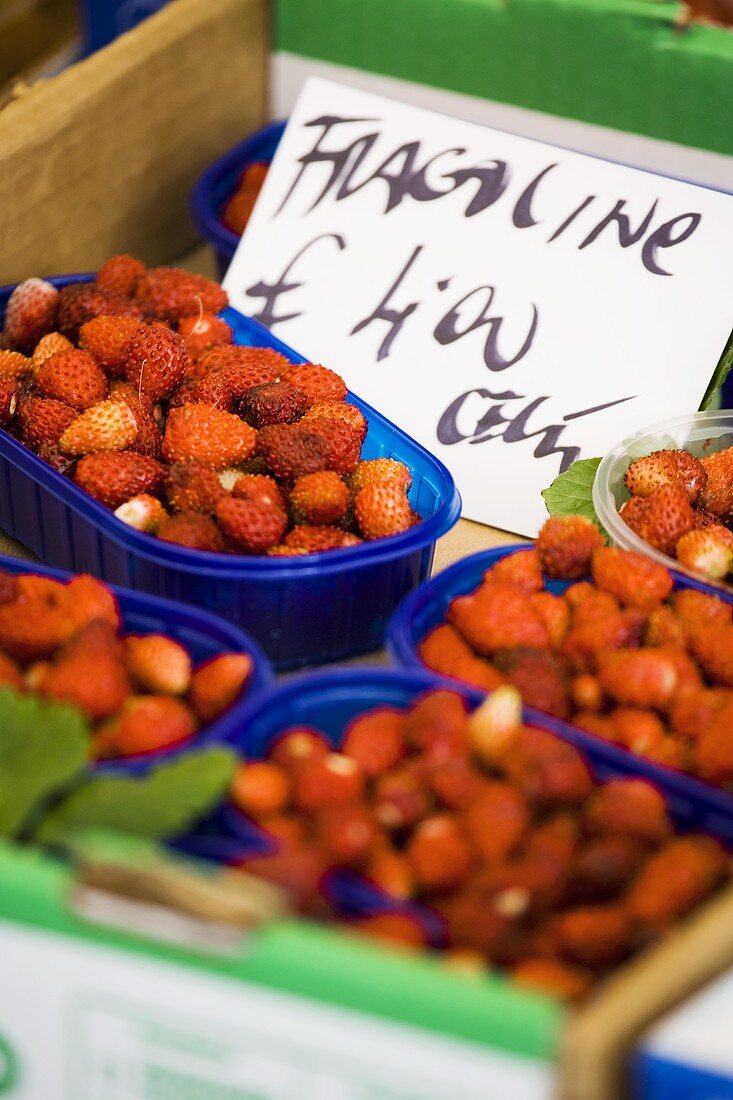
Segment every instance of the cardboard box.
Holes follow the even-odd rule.
[[[129,251],[152,263],[165,262],[189,249],[196,237],[186,209],[191,185],[203,168],[265,118],[267,36],[265,0],[177,0],[114,43],[48,81],[39,82],[0,111],[0,283],[14,282],[28,276],[94,269],[114,252]]]

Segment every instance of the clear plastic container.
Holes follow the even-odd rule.
[[[703,575],[687,569],[674,559],[651,546],[637,535],[624,521],[619,514],[619,509],[630,496],[623,479],[629,465],[637,459],[660,449],[686,449],[699,459],[733,445],[733,410],[720,410],[695,413],[655,424],[620,442],[604,457],[598,468],[593,487],[593,502],[597,516],[608,534],[613,545],[646,554],[666,567],[699,579]],[[731,585],[704,577],[705,583],[718,590],[731,591]]]

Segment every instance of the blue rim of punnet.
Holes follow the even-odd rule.
[[[462,694],[472,710],[482,702],[486,693],[428,670],[422,668],[335,668],[321,672],[300,674],[272,686],[247,706],[237,747],[244,760],[255,761],[264,758],[280,735],[291,725],[311,725],[325,733],[334,748],[340,746],[343,732],[351,718],[380,705],[406,706],[427,692],[442,688]],[[704,829],[733,847],[733,798],[708,801],[706,784],[672,783],[629,753],[605,753],[595,738],[582,735],[562,721],[525,706],[522,717],[526,724],[547,731],[579,749],[596,781],[639,777],[647,779],[663,794],[676,827],[681,832]],[[428,903],[395,898],[359,872],[348,868],[334,868],[322,879],[323,893],[340,918],[347,921],[387,912],[406,915],[419,922],[431,947],[446,945],[445,921]],[[277,841],[232,804],[221,806],[199,833],[176,842],[176,847],[219,862],[235,865],[252,862],[249,868],[256,874],[256,855],[277,852]],[[673,779],[687,780],[686,776],[673,773]],[[695,787],[704,787],[702,797]]]
[[[147,634],[162,633],[181,643],[191,653],[196,665],[224,653],[246,653],[252,660],[251,673],[242,693],[223,714],[185,740],[158,750],[90,763],[90,770],[96,775],[143,775],[159,764],[215,745],[230,744],[240,737],[246,709],[256,695],[265,691],[273,681],[271,666],[257,643],[239,627],[201,609],[103,582],[114,594],[118,602],[125,633]],[[0,570],[17,574],[33,574],[64,582],[79,574],[0,554]]]
[[[560,719],[545,715],[528,708],[536,725],[539,714],[543,726],[570,742],[590,759],[602,778],[613,776],[637,776],[651,782],[665,794],[674,813],[689,818],[691,825],[714,833],[733,846],[733,794],[686,772],[648,760]],[[392,660],[406,671],[429,671],[419,655],[417,647],[430,630],[444,622],[450,602],[456,597],[473,592],[488,569],[504,557],[531,548],[530,543],[498,547],[466,557],[437,575],[407,596],[390,619],[387,630],[386,645]],[[670,570],[677,589],[694,589],[733,604],[733,593],[725,593],[698,580]],[[546,590],[555,594],[562,593],[573,582],[547,579]],[[462,682],[445,677],[454,686]]]
[[[219,252],[224,267],[231,259],[239,242],[240,237],[221,222],[222,207],[234,192],[243,169],[251,164],[271,161],[284,131],[286,123],[278,120],[254,132],[211,164],[197,180],[190,194],[189,205],[191,216],[202,237]]]

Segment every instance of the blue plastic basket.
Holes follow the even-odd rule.
[[[239,236],[223,224],[221,217],[223,206],[234,193],[245,168],[259,161],[270,164],[285,128],[285,122],[274,122],[253,133],[210,165],[195,183],[190,196],[190,210],[192,218],[201,235],[215,250],[219,274],[223,279],[239,242]]]
[[[260,695],[247,709],[238,748],[248,761],[266,757],[278,735],[291,725],[311,725],[325,733],[334,749],[341,745],[345,728],[354,717],[377,706],[388,705],[404,708],[430,689],[443,686],[464,696],[472,709],[484,699],[484,693],[424,670],[366,669],[337,669],[294,677]],[[672,782],[628,753],[606,753],[597,739],[581,734],[557,720],[525,707],[524,719],[528,724],[554,734],[580,749],[595,779],[603,782],[612,778],[642,776],[659,788],[665,796],[676,827],[681,831],[704,830],[733,845],[733,798],[672,773]],[[394,899],[356,871],[337,869],[324,881],[324,894],[340,917],[346,920],[386,912],[404,913],[420,921],[429,943],[440,947],[445,941],[444,923],[439,914],[424,904]],[[220,808],[202,833],[183,841],[184,850],[226,863],[238,864],[256,854],[277,849],[276,841],[238,809],[232,806]]]
[[[636,775],[652,782],[665,794],[672,813],[688,827],[713,833],[733,845],[733,794],[673,768],[652,762],[625,749],[579,729],[569,723],[545,716],[542,723],[584,752],[601,778]],[[389,622],[386,644],[392,657],[405,670],[426,670],[417,647],[430,630],[444,622],[450,603],[455,597],[473,592],[480,583],[486,570],[506,556],[529,548],[527,543],[497,548],[470,556],[451,566],[405,599]],[[674,573],[676,589],[694,588],[733,603],[733,595],[725,595],[699,581]],[[571,582],[549,580],[546,585],[548,592],[563,592]]]
[[[203,611],[113,586],[118,601],[125,633],[163,633],[177,641],[187,649],[196,665],[224,653],[241,652],[249,654],[252,660],[252,671],[244,692],[221,717],[210,723],[199,733],[182,744],[151,753],[98,762],[92,765],[96,774],[142,775],[165,759],[186,754],[203,746],[218,743],[236,743],[242,735],[244,713],[255,696],[271,685],[273,677],[269,663],[261,649],[243,630]],[[30,573],[62,581],[69,581],[71,574],[15,558],[0,555],[0,570],[15,574]]]
[[[371,407],[350,394],[370,423],[362,454],[365,458],[394,457],[407,464],[414,474],[409,500],[424,522],[396,536],[335,551],[287,559],[205,553],[169,543],[135,530],[9,435],[0,430],[0,526],[49,564],[76,572],[88,572],[107,581],[205,608],[242,626],[255,636],[278,669],[337,660],[381,647],[388,618],[406,594],[430,575],[436,540],[454,525],[460,513],[460,498],[447,467]],[[222,315],[233,328],[237,344],[272,347],[293,362],[306,361],[258,323],[229,308]],[[58,286],[90,279],[89,274],[51,279]],[[13,288],[0,288],[0,315]]]

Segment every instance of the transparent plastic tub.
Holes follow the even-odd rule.
[[[595,511],[614,546],[643,553],[667,567],[685,575],[699,579],[701,575],[685,568],[673,558],[652,547],[642,539],[627,525],[619,514],[619,509],[630,496],[623,479],[629,465],[637,459],[660,449],[687,449],[699,459],[733,445],[733,410],[721,410],[694,413],[686,416],[657,423],[620,442],[603,459],[597,471],[593,487],[593,500]],[[733,591],[731,585],[702,577],[705,583],[716,591]]]

